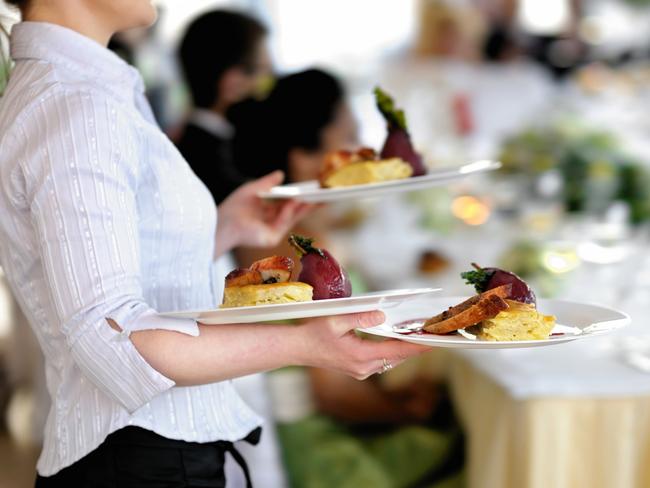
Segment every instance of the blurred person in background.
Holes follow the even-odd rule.
[[[346,99],[343,85],[336,77],[320,69],[309,69],[285,76],[279,79],[266,99],[260,104],[254,117],[240,123],[240,130],[234,141],[237,163],[248,177],[266,174],[271,168],[284,170],[290,183],[317,178],[325,155],[331,151],[342,149],[353,149],[359,145],[357,122]]]
[[[233,158],[231,142],[235,130],[228,118],[229,110],[236,104],[253,96],[270,76],[271,64],[266,42],[267,28],[258,21],[246,14],[222,10],[216,10],[202,14],[189,25],[180,44],[178,54],[193,103],[193,110],[177,144],[179,149],[194,171],[208,187],[217,203],[223,201],[229,194],[247,180],[237,167]]]
[[[413,53],[417,57],[426,58],[476,60],[479,56],[478,46],[485,29],[484,20],[474,4],[466,2],[451,2],[439,0],[419,0],[418,5],[419,14]]]
[[[343,481],[349,486],[395,487],[401,486],[435,486],[437,480],[447,479],[449,488],[461,485],[457,473],[463,465],[462,444],[449,403],[437,379],[426,371],[440,359],[440,354],[423,356],[421,363],[410,363],[377,379],[362,384],[320,368],[307,368],[307,386],[315,409],[309,416],[278,424],[289,480],[295,487],[340,486]],[[267,99],[259,105],[257,114],[239,127],[235,140],[235,153],[238,167],[248,176],[255,177],[279,169],[285,172],[288,182],[297,183],[317,179],[326,153],[333,151],[359,148],[358,125],[347,101],[344,87],[336,77],[320,69],[310,69],[280,78]],[[318,247],[334,248],[331,237],[335,224],[326,207],[311,215],[294,228],[295,232],[315,237]],[[264,256],[257,250],[241,247],[237,252],[241,267]],[[278,255],[295,256],[295,251],[284,242],[271,252]],[[363,283],[351,272],[356,293],[363,289]],[[346,254],[337,250],[337,257]],[[281,376],[272,382],[282,382]]]

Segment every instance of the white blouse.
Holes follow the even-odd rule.
[[[45,356],[47,385],[52,401],[45,432],[44,447],[36,468],[41,475],[50,476],[94,450],[110,433],[128,425],[140,426],[169,438],[200,442],[241,439],[262,422],[244,403],[228,381],[198,387],[179,387],[150,366],[127,338],[132,330],[163,328],[196,335],[199,329],[194,321],[163,318],[157,312],[214,307],[217,303],[211,291],[211,272],[217,209],[209,192],[154,121],[138,73],[102,45],[71,30],[53,24],[25,22],[13,27],[10,49],[16,64],[5,94],[0,101],[0,262],[14,293],[35,332]],[[104,319],[113,318],[125,332],[117,333]]]

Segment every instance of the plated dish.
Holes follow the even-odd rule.
[[[390,310],[386,311],[388,319],[384,324],[372,328],[362,329],[363,333],[434,347],[473,349],[490,349],[523,348],[549,346],[589,338],[614,331],[629,324],[631,319],[625,312],[593,304],[556,300],[539,300],[538,305],[546,314],[553,315],[557,320],[547,339],[499,341],[480,340],[477,336],[466,333],[447,334],[443,335],[417,332],[427,319],[427,313],[432,309],[443,310],[468,298],[469,297],[432,297],[412,305],[406,304],[398,310]]]
[[[469,176],[497,170],[501,167],[501,163],[497,161],[481,160],[453,168],[444,168],[431,171],[424,175],[365,184],[332,188],[323,188],[317,180],[291,184],[275,186],[268,191],[260,193],[260,197],[268,199],[294,199],[314,203],[321,203],[361,198],[368,198],[403,192],[413,191],[446,185],[463,179]]]
[[[239,268],[232,271],[226,276],[222,308],[267,305],[329,299],[346,298],[352,296],[352,286],[348,274],[329,251],[313,246],[313,239],[295,234],[291,234],[288,240],[300,259],[301,270],[296,279],[292,280],[294,261],[288,256],[272,256],[255,262],[247,268]]]
[[[415,296],[440,291],[434,288],[395,290],[352,296],[352,286],[346,271],[326,249],[315,247],[312,238],[292,234],[288,239],[300,259],[301,271],[294,279],[294,261],[288,256],[271,256],[253,263],[249,267],[235,269],[226,276],[223,302],[219,309],[172,312],[162,314],[170,317],[194,319],[206,324],[226,324],[274,321],[362,312],[393,307]]]
[[[260,197],[271,199],[296,199],[308,202],[325,202],[356,198],[374,197],[396,192],[411,191],[447,184],[470,175],[497,169],[502,165],[494,161],[479,161],[458,167],[427,171],[421,154],[416,151],[411,140],[404,111],[396,107],[394,100],[388,93],[377,87],[374,91],[377,108],[386,124],[386,138],[379,152],[367,146],[356,150],[343,149],[331,152],[324,157],[319,176],[317,180],[278,186],[260,194]]]
[[[629,317],[623,312],[595,305],[557,300],[545,300],[538,302],[534,292],[525,281],[513,273],[499,268],[483,268],[473,263],[475,269],[461,274],[462,278],[475,287],[477,294],[470,297],[442,297],[429,300],[421,304],[419,310],[400,311],[400,315],[390,317],[383,325],[363,330],[370,334],[421,344],[442,347],[491,348],[533,347],[566,342],[610,331],[629,323]]]

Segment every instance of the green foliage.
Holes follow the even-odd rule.
[[[504,143],[500,157],[504,166],[503,171],[508,174],[526,175],[532,179],[552,169],[560,173],[563,184],[561,197],[567,212],[603,212],[613,201],[622,201],[629,205],[632,223],[640,223],[650,219],[650,166],[636,160],[621,149],[620,145],[612,135],[606,132],[589,130],[579,126],[566,124],[549,127],[532,128],[515,135]]]
[[[486,290],[487,284],[492,275],[492,273],[487,272],[482,269],[473,270],[461,273],[461,278],[465,280],[466,284],[474,286],[477,293],[482,293]]]
[[[361,487],[384,488],[406,488],[414,486],[424,486],[418,481],[437,471],[449,460],[453,444],[458,441],[456,432],[438,431],[422,426],[404,426],[389,432],[383,432],[368,436],[354,434],[345,427],[326,417],[315,415],[290,423],[278,423],[278,432],[282,448],[284,461],[292,488],[356,488]],[[447,484],[451,487],[459,485]]]
[[[8,46],[5,46],[10,36],[0,21],[0,97],[3,94],[9,79],[9,75],[11,68],[11,61],[9,57],[8,50]]]
[[[291,234],[288,239],[289,244],[294,248],[300,257],[312,253],[316,253],[322,256],[324,255],[321,249],[313,246],[314,239],[306,237],[296,234]]]
[[[396,127],[407,131],[407,125],[404,110],[396,108],[393,98],[379,87],[375,87],[374,91],[377,107],[390,127]]]

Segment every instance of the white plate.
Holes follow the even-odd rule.
[[[354,313],[390,308],[399,305],[406,300],[421,295],[440,291],[439,287],[414,289],[395,290],[363,294],[347,298],[320,300],[302,302],[219,309],[203,311],[186,311],[162,313],[164,316],[180,318],[191,318],[206,324],[226,324],[262,322]]]
[[[321,188],[317,180],[273,187],[267,192],[259,193],[260,197],[270,199],[296,199],[307,202],[324,202],[344,200],[348,199],[374,197],[391,193],[417,190],[431,187],[444,185],[471,175],[495,170],[501,167],[500,161],[478,161],[454,168],[447,168],[430,171],[427,175],[378,183],[332,188]]]
[[[433,297],[431,298],[418,300],[416,304],[410,304],[397,310],[387,312],[387,320],[383,325],[361,330],[366,333],[378,336],[397,339],[413,343],[438,347],[473,349],[491,349],[537,347],[553,345],[590,337],[613,331],[630,323],[630,318],[626,313],[599,305],[558,300],[538,300],[537,308],[542,313],[556,316],[557,324],[552,333],[562,334],[543,340],[513,341],[483,341],[458,334],[440,335],[426,333],[405,335],[393,331],[393,327],[407,321],[431,317],[465,300],[469,297]]]

